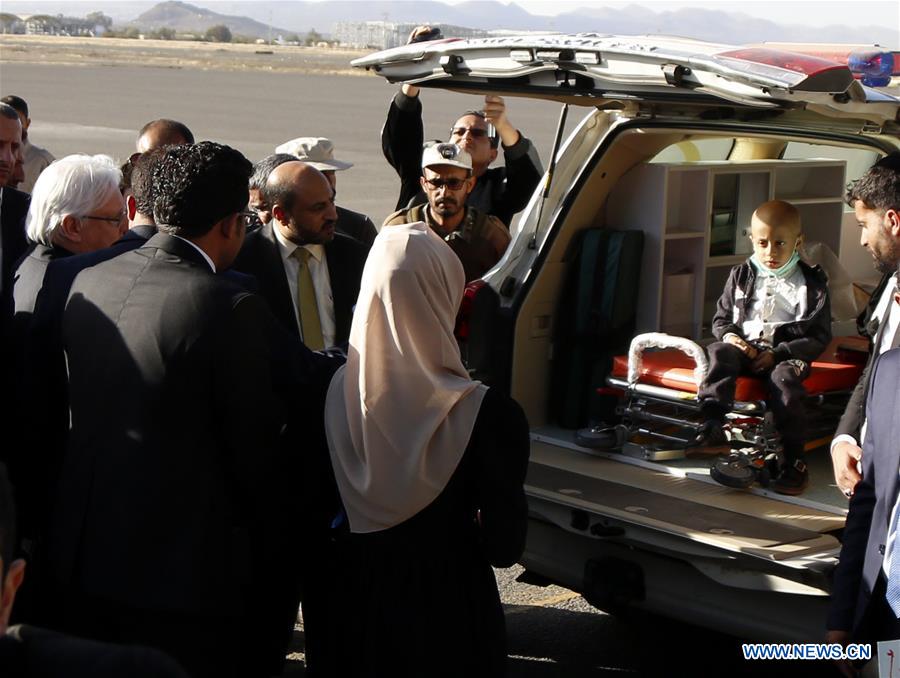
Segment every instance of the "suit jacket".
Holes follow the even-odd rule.
[[[862,479],[857,485],[849,505],[849,511],[843,535],[839,564],[835,571],[827,629],[857,632],[864,620],[883,561],[892,510],[898,495],[898,470],[900,466],[900,447],[896,444],[900,436],[900,400],[897,396],[897,384],[900,377],[900,350],[890,350],[882,355],[875,363],[866,409],[867,429],[862,458]]]
[[[46,246],[42,244],[32,244],[26,254],[19,262],[13,274],[13,315],[12,334],[14,342],[22,342],[36,305],[38,297],[44,285],[45,276],[50,262],[71,256],[70,252],[58,246]]]
[[[339,206],[335,206],[338,216],[336,227],[337,231],[353,238],[366,246],[367,250],[370,248],[378,232],[374,224],[368,216]]]
[[[13,393],[16,388],[16,378],[13,373],[17,362],[13,347],[14,341],[12,337],[13,299],[13,276],[16,263],[27,251],[27,242],[25,232],[25,221],[30,201],[30,196],[10,188],[1,188],[0,193],[0,248],[2,252],[0,259],[0,361],[0,392],[7,394]],[[7,408],[0,408],[0,429],[7,431],[15,421],[14,414]],[[12,443],[7,436],[3,442],[7,447]],[[5,456],[0,453],[0,460]]]
[[[279,512],[289,500],[280,494],[279,441],[289,411],[293,422],[309,411],[318,413],[335,362],[307,351],[300,342],[282,343],[284,334],[261,299],[213,272],[190,243],[159,233],[144,246],[81,272],[76,279],[64,311],[62,332],[68,370],[71,423],[49,540],[49,561],[56,584],[73,595],[99,598],[135,611],[235,619],[249,600],[259,560],[279,550],[271,532],[282,525]]]
[[[4,678],[119,678],[126,676],[137,678],[188,678],[188,674],[171,658],[159,651],[148,647],[128,646],[99,642],[78,638],[31,626],[15,626],[8,629],[7,635],[0,636],[0,663]]]
[[[27,248],[27,241],[25,233],[25,222],[30,203],[30,195],[8,187],[0,188],[3,197],[0,203],[0,239],[2,239],[2,283],[0,289],[6,291],[11,288],[12,275],[17,262],[24,254]]]
[[[834,435],[851,435],[861,447],[863,441],[860,438],[862,425],[865,420],[866,396],[868,391],[872,367],[878,356],[876,342],[880,337],[879,331],[882,319],[875,315],[875,309],[882,295],[886,285],[893,280],[893,275],[889,274],[884,276],[876,289],[871,296],[868,306],[859,317],[857,322],[861,335],[870,337],[870,352],[867,364],[846,406]],[[891,342],[890,348],[897,348],[900,341],[900,330],[893,337],[886,339]]]
[[[291,294],[274,231],[274,222],[270,222],[248,235],[233,267],[237,271],[254,276],[259,286],[259,294],[267,301],[272,312],[284,328],[296,336],[300,335]],[[342,344],[348,341],[353,309],[358,298],[361,277],[368,251],[366,247],[348,236],[336,232],[334,239],[325,245],[325,253],[331,284],[335,315],[335,344]]]
[[[22,441],[7,453],[13,482],[20,498],[18,515],[20,536],[31,539],[42,536],[45,532],[60,462],[64,452],[68,421],[68,402],[65,363],[62,344],[62,316],[72,283],[80,271],[141,246],[155,232],[155,228],[143,226],[130,230],[111,247],[93,252],[68,256],[64,250],[58,252],[40,245],[22,263],[16,289],[16,340],[21,348],[18,361],[16,417],[14,424]],[[36,438],[29,432],[42,431]]]

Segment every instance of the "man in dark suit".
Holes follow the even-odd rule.
[[[25,577],[25,561],[14,559],[15,529],[15,511],[12,488],[7,479],[4,467],[0,463],[0,668],[5,678],[118,678],[122,676],[154,678],[187,678],[187,674],[170,658],[155,649],[132,646],[123,646],[95,642],[69,636],[33,626],[18,625],[10,627],[8,623],[17,592]]]
[[[122,174],[110,157],[101,155],[92,156],[77,154],[60,159],[44,170],[34,188],[26,226],[27,237],[35,246],[16,267],[13,295],[16,327],[28,322],[43,284],[45,272],[50,261],[64,257],[102,249],[114,243],[126,232],[128,224],[125,202],[120,189]]]
[[[154,172],[156,194],[154,216],[159,232],[142,247],[80,272],[73,285],[62,322],[68,371],[71,424],[48,547],[54,580],[62,598],[61,625],[95,639],[146,644],[169,652],[195,676],[269,675],[278,669],[247,621],[267,624],[264,614],[274,609],[273,584],[283,584],[269,569],[298,538],[286,537],[279,446],[283,427],[317,410],[334,362],[312,354],[298,342],[289,343],[262,300],[215,273],[229,266],[243,244],[250,163],[235,150],[209,142],[167,148]]]
[[[333,189],[325,176],[313,167],[298,161],[282,163],[272,171],[264,188],[263,199],[271,208],[273,217],[270,222],[248,236],[234,266],[236,270],[253,275],[259,284],[259,292],[268,302],[272,311],[286,329],[302,338],[306,345],[314,349],[328,348],[348,341],[353,307],[356,302],[367,249],[354,239],[336,232],[336,214]]]
[[[900,308],[894,299],[898,264],[900,260],[900,152],[893,152],[875,163],[848,191],[847,201],[854,210],[860,226],[861,243],[870,253],[877,269],[883,276],[858,324],[872,341],[869,361],[846,407],[831,445],[832,464],[837,485],[849,498],[860,479],[858,467],[864,435],[866,399],[872,365],[880,354],[900,344]]]
[[[21,148],[21,125],[17,112],[8,104],[0,104],[0,188],[0,218],[0,296],[3,300],[3,318],[0,331],[4,330],[5,322],[9,313],[9,303],[14,265],[26,250],[25,221],[30,198],[27,194],[5,186],[13,171]]]
[[[900,449],[897,441],[900,436],[900,400],[897,396],[897,384],[900,379],[900,350],[890,350],[877,359],[872,369],[871,387],[866,407],[867,430],[862,457],[862,476],[850,502],[838,567],[835,572],[827,628],[827,642],[846,644],[850,641],[870,642],[900,638],[900,543],[897,532]]]
[[[334,157],[334,146],[331,140],[323,137],[298,137],[276,147],[276,154],[290,154],[297,159],[316,168],[325,175],[335,192],[337,191],[337,172],[353,168],[353,163],[339,160]],[[366,215],[340,206],[336,206],[337,217],[336,230],[355,239],[370,248],[378,232],[372,220]]]
[[[152,151],[138,157],[130,174],[134,190],[126,200],[131,227],[116,243],[102,249],[40,261],[47,264],[38,286],[35,274],[29,300],[37,287],[31,315],[20,307],[18,319],[22,347],[18,378],[15,428],[28,443],[15,446],[4,454],[14,471],[14,479],[19,494],[20,519],[19,530],[24,541],[23,552],[28,559],[31,574],[21,594],[17,614],[18,620],[39,623],[46,621],[43,612],[47,602],[41,599],[47,593],[42,548],[68,429],[68,402],[65,363],[62,342],[62,319],[66,301],[73,282],[80,271],[142,246],[156,231],[152,218],[151,172],[160,152]],[[28,434],[40,429],[43,435],[35,438]]]

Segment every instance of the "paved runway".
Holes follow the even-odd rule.
[[[377,224],[394,209],[400,182],[381,154],[380,133],[391,97],[398,88],[377,77],[350,77],[258,72],[201,71],[133,66],[65,66],[7,63],[2,66],[2,94],[18,94],[29,102],[33,141],[59,157],[74,152],[105,153],[121,159],[133,153],[137,129],[152,118],[167,117],[186,122],[198,140],[207,139],[229,144],[256,162],[285,140],[300,136],[327,136],[335,142],[337,157],[355,163],[353,168],[338,175],[338,204],[369,214]],[[510,120],[535,142],[543,160],[549,156],[559,109],[558,104],[520,99],[508,100]],[[426,138],[445,138],[460,111],[480,107],[478,97],[429,90],[423,93]]]

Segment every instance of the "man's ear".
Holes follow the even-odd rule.
[[[885,213],[886,224],[891,234],[896,238],[900,238],[900,211],[893,209],[888,209]]]
[[[283,207],[279,203],[272,206],[270,211],[273,219],[275,219],[282,223],[287,223],[287,214]]]
[[[477,178],[473,173],[467,180],[467,186],[466,195],[472,192],[477,182]]]
[[[71,242],[82,242],[82,234],[83,224],[82,220],[75,216],[70,214],[65,216],[57,227],[56,231],[58,231],[63,238]]]
[[[425,175],[423,175],[419,177],[419,179],[420,185],[424,192],[427,182],[424,176]]]
[[[21,585],[24,578],[26,564],[24,560],[20,559],[12,562],[5,578],[0,595],[0,636],[7,626],[17,591]]]
[[[129,221],[133,221],[135,217],[136,213],[136,202],[133,195],[130,192],[126,198],[126,205],[128,216]]]
[[[492,148],[491,151],[490,160],[489,164],[493,163],[496,159],[498,155],[499,149],[500,148]]]

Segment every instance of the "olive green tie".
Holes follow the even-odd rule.
[[[320,350],[325,348],[314,287],[308,263],[311,252],[303,247],[298,247],[293,254],[299,263],[298,277],[297,281],[299,314],[303,341],[307,347],[313,350]]]

